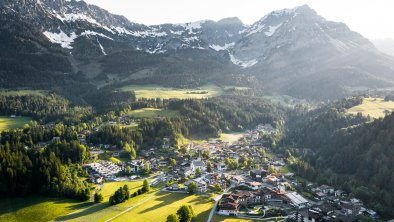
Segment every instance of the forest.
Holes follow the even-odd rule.
[[[394,155],[393,142],[394,131],[393,127],[394,121],[394,113],[382,119],[373,120],[359,115],[349,115],[344,112],[345,108],[358,104],[359,99],[351,98],[312,111],[294,112],[292,118],[297,120],[287,120],[287,132],[281,142],[283,147],[288,147],[287,153],[297,173],[306,178],[324,184],[335,185],[368,203],[381,214],[393,216],[394,201],[393,178]]]

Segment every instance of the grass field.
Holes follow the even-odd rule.
[[[100,192],[103,196],[104,197],[104,201],[102,202],[108,202],[110,196],[114,194],[115,191],[119,189],[119,187],[123,187],[124,185],[128,185],[131,194],[133,193],[142,187],[143,181],[121,181],[119,182],[113,182],[105,183],[102,188]]]
[[[217,215],[214,215],[212,218],[211,222],[253,222],[254,220],[241,219],[235,218],[225,217]]]
[[[373,118],[378,118],[386,116],[386,112],[390,112],[394,111],[394,102],[392,101],[386,101],[385,102],[383,98],[364,98],[362,104],[359,105],[351,108],[346,111],[351,114],[356,114],[360,112],[365,116],[369,115]]]
[[[119,158],[113,157],[112,157],[110,153],[106,152],[99,154],[98,157],[100,160],[107,160],[112,162],[116,164],[118,164],[122,162]]]
[[[63,215],[55,219],[55,221],[81,222],[92,222],[105,221],[115,216],[133,206],[155,195],[160,188],[154,188],[151,192],[140,195],[136,197],[131,198],[125,202],[113,206],[109,206],[106,201],[100,204],[95,204],[87,208],[82,209],[72,213],[72,214]],[[114,191],[119,187],[113,183],[111,186],[106,188],[109,191],[102,191],[105,193],[109,193],[111,189]],[[118,182],[119,186],[121,182]],[[142,181],[139,182],[142,184]]]
[[[157,85],[131,85],[120,88],[120,90],[125,91],[134,91],[137,98],[146,98],[150,99],[154,98],[169,99],[190,99],[188,98],[198,99],[211,97],[218,96],[223,94],[222,88],[212,84],[208,84],[210,85],[205,85],[201,87],[193,89],[186,89],[170,88],[164,87]]]
[[[144,109],[140,109],[134,110],[130,112],[129,113],[130,116],[136,118],[145,118],[164,117],[175,117],[180,115],[179,111],[164,109],[146,108],[142,108]]]
[[[244,135],[245,134],[236,132],[234,133],[222,133],[220,139],[221,139],[225,142],[232,143],[236,142],[244,136]]]
[[[210,211],[213,206],[214,202],[207,200],[202,197],[191,195],[176,193],[167,193],[161,192],[155,194],[154,198],[136,207],[128,212],[113,220],[114,222],[129,221],[131,217],[133,222],[156,221],[166,221],[167,216],[170,214],[176,213],[180,206],[185,205],[192,205],[196,216],[195,222],[203,222],[207,221]]]
[[[17,96],[32,95],[36,95],[43,96],[47,94],[47,91],[41,90],[20,90],[4,91],[0,90],[0,94],[10,96]]]
[[[0,131],[1,131],[9,129],[13,129],[23,127],[24,124],[29,123],[30,120],[31,122],[31,118],[27,117],[19,117],[13,118],[5,116],[0,116]]]
[[[50,221],[59,216],[67,214],[79,209],[85,208],[91,205],[90,203],[86,202],[80,202],[73,200],[61,198],[52,198],[37,196],[29,196],[31,197],[17,198],[1,199],[0,204],[0,222],[27,222],[46,221]]]

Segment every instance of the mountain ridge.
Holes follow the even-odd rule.
[[[297,97],[317,99],[329,99],[341,97],[353,93],[349,88],[364,88],[368,89],[385,88],[394,86],[394,59],[379,52],[370,41],[350,29],[343,23],[327,21],[307,5],[270,12],[251,25],[245,25],[237,17],[225,18],[218,21],[206,20],[181,24],[165,24],[149,26],[132,22],[123,16],[112,14],[105,10],[80,0],[20,0],[14,1],[4,0],[0,2],[1,28],[6,35],[12,31],[10,24],[31,28],[33,33],[21,42],[19,38],[7,37],[9,42],[15,41],[14,45],[23,44],[25,49],[37,45],[35,53],[23,50],[19,52],[24,57],[34,58],[39,61],[37,51],[41,53],[53,50],[60,52],[54,56],[65,70],[47,69],[52,72],[69,73],[67,79],[90,82],[94,86],[133,83],[157,83],[159,79],[182,79],[183,83],[168,81],[163,82],[176,87],[185,87],[203,82],[213,82],[219,84],[227,82],[231,75],[256,78],[257,82],[253,85],[269,93],[286,94]],[[3,67],[15,66],[17,59],[11,61],[3,51]],[[40,76],[47,67],[33,66],[33,72]],[[56,81],[64,81],[64,76],[56,76]],[[0,76],[11,75],[4,71],[0,70]],[[325,95],[320,89],[334,91]],[[22,29],[13,34],[24,36]],[[25,44],[34,40],[34,44]],[[118,57],[125,61],[116,61]]]

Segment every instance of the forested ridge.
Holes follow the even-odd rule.
[[[320,182],[335,185],[360,198],[371,206],[383,215],[388,215],[393,216],[394,202],[394,186],[394,175],[392,171],[394,164],[394,113],[382,119],[371,121],[360,114],[356,115],[349,115],[344,112],[344,108],[349,108],[346,102],[339,106],[331,106],[317,110],[303,113],[296,122],[289,121],[290,126],[283,141],[284,145],[297,148],[289,149],[293,155],[299,159],[293,160],[293,166],[297,173],[306,178]]]

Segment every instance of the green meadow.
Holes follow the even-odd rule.
[[[156,98],[165,99],[199,99],[212,97],[219,96],[223,94],[223,89],[213,84],[209,84],[197,88],[191,89],[170,88],[157,85],[130,85],[120,88],[121,91],[134,91],[137,98],[143,98],[152,99]]]
[[[17,117],[13,118],[6,116],[0,116],[0,131],[6,130],[9,129],[21,128],[24,125],[30,122],[31,120],[31,118],[27,117]]]
[[[391,113],[394,109],[394,101],[386,101],[385,102],[383,98],[364,98],[362,104],[353,107],[347,110],[348,113],[353,114],[362,113],[362,115],[367,116],[369,115],[373,118],[377,118],[384,117],[387,113]]]

